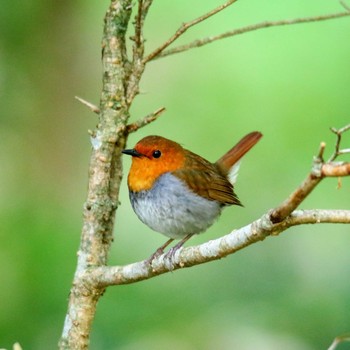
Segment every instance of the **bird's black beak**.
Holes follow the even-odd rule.
[[[143,156],[142,154],[138,152],[134,149],[126,149],[121,151],[123,152],[121,153],[129,155],[133,157],[139,157]]]

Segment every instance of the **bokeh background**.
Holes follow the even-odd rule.
[[[73,98],[76,94],[98,105],[101,83],[100,44],[104,17],[109,1],[27,1],[2,1],[0,17],[0,346],[9,349],[16,340],[26,349],[44,350],[57,348],[67,306],[67,299],[74,271],[82,221],[81,214],[86,194],[87,172],[91,147],[87,130],[95,127],[98,118]],[[204,234],[191,240],[193,245],[218,237],[250,222],[281,202],[306,177],[321,140],[327,143],[327,156],[331,153],[335,139],[328,127],[342,127],[350,122],[350,17],[325,22],[265,29],[229,39],[153,62],[148,66],[141,84],[141,92],[132,109],[132,121],[165,105],[167,111],[160,119],[130,137],[129,146],[147,134],[159,134],[178,141],[188,148],[214,161],[247,132],[260,129],[265,136],[243,162],[236,189],[246,208],[227,208],[219,221]],[[336,336],[350,331],[350,242],[349,227],[345,225],[318,225],[292,228],[278,237],[269,238],[223,260],[168,274],[136,284],[109,288],[99,303],[91,339],[91,348],[108,350],[167,349],[311,350],[326,349]],[[296,0],[270,1],[249,0],[240,2],[191,30],[182,38],[181,43],[257,22],[331,13],[343,10],[337,1]],[[115,229],[115,240],[110,257],[110,264],[126,264],[146,258],[164,241],[164,237],[150,230],[138,221],[131,208],[124,179]],[[163,0],[153,2],[146,28],[147,48],[148,52],[169,37],[183,21],[191,20],[219,4],[213,0]],[[302,208],[349,208],[350,179],[345,178],[339,190],[336,179],[326,179],[303,204]],[[350,134],[344,138],[344,147],[350,147]],[[349,344],[342,344],[338,349],[350,349]],[[126,174],[131,160],[125,159]]]

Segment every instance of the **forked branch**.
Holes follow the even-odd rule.
[[[334,163],[334,161],[339,155],[344,153],[339,152],[340,143],[341,139],[341,135],[350,129],[350,124],[340,129],[331,128],[331,129],[337,136],[335,147],[335,150],[329,161],[325,163],[323,159],[323,155],[325,148],[325,143],[321,142],[319,153],[317,157],[315,157],[312,169],[310,173],[301,185],[279,206],[270,213],[270,218],[271,222],[276,223],[282,222],[285,218],[289,216],[311,192],[324,177],[341,177],[350,175],[350,163]]]
[[[340,129],[333,128],[329,129],[337,136],[337,139],[334,153],[333,154],[329,160],[329,162],[331,162],[335,160],[338,156],[343,154],[350,153],[350,148],[344,149],[341,150],[340,147],[341,138],[343,133],[344,133],[350,129],[350,125],[348,125]]]
[[[144,63],[146,63],[150,61],[158,56],[169,46],[188,30],[188,29],[205,20],[223,10],[237,1],[238,0],[230,0],[225,3],[212,10],[205,14],[189,22],[183,23],[177,31],[165,42],[159,47],[151,53],[146,57],[144,59]]]

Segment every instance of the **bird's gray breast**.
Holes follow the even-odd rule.
[[[175,176],[170,173],[165,173],[158,178],[150,190],[135,192],[130,191],[130,198],[133,209],[141,221],[154,230],[174,239],[179,239],[191,233],[199,233],[207,229],[221,213],[221,207],[220,203],[202,197],[191,191],[188,186]]]

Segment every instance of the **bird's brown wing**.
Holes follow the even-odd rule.
[[[185,168],[174,171],[172,174],[181,180],[195,193],[207,199],[217,201],[224,205],[242,205],[234,191],[232,185],[224,175],[221,175],[220,171],[215,164],[213,164],[196,155],[192,160],[193,153],[192,155],[188,155],[189,163]]]

